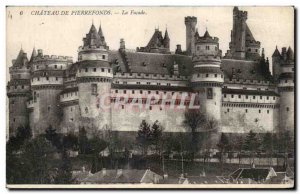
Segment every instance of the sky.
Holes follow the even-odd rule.
[[[232,13],[233,7],[7,7],[7,18],[6,22],[7,46],[6,59],[7,67],[11,66],[11,61],[16,58],[21,46],[27,54],[29,58],[34,47],[37,49],[43,49],[45,55],[61,55],[72,56],[75,62],[77,59],[77,53],[78,47],[82,45],[82,39],[89,30],[92,23],[98,28],[101,22],[102,29],[107,43],[111,50],[115,50],[119,48],[120,39],[124,38],[127,49],[136,49],[136,47],[146,46],[152,35],[157,27],[164,32],[167,27],[171,42],[170,47],[171,51],[175,50],[177,44],[181,44],[184,51],[185,49],[185,30],[184,17],[189,16],[195,16],[198,20],[197,27],[200,35],[203,35],[207,27],[211,36],[215,36],[219,38],[220,47],[224,55],[228,49],[232,27]],[[277,44],[280,51],[282,46],[294,48],[294,11],[293,7],[239,7],[239,9],[248,12],[248,16],[247,23],[256,40],[261,41],[261,47],[265,49],[265,55],[270,58]],[[113,15],[70,15],[71,13],[80,10],[110,10]],[[31,14],[42,10],[51,11],[57,11],[61,14],[68,11],[69,15],[33,15]],[[131,10],[139,11],[143,10],[145,15],[130,15]],[[127,15],[122,15],[122,11],[130,13]]]

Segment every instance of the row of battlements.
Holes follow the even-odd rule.
[[[67,61],[71,61],[71,62],[73,61],[73,57],[69,56],[64,56],[50,55],[52,56],[48,55],[42,55],[44,56],[39,56],[35,57],[34,61],[43,60],[52,60]]]
[[[262,85],[270,85],[273,83],[267,80],[257,80],[243,79],[231,78],[233,79],[225,78],[225,83],[240,84],[247,84]]]
[[[171,80],[180,81],[185,81],[189,79],[189,77],[188,76],[184,76],[164,74],[154,74],[136,73],[124,73],[116,72],[118,73],[114,73],[114,78],[138,78],[155,79]]]

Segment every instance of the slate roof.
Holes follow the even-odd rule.
[[[22,65],[27,65],[28,63],[28,59],[26,55],[26,53],[24,53],[23,49],[20,49],[19,53],[17,57],[13,63],[13,66],[20,67],[24,66]]]
[[[249,179],[253,180],[257,182],[262,180],[266,180],[267,177],[269,173],[270,169],[266,168],[240,168],[230,175],[230,177],[236,180],[245,179]]]
[[[132,73],[138,73],[161,74],[172,74],[174,64],[178,64],[179,74],[185,76],[191,75],[193,66],[191,57],[189,56],[174,54],[160,54],[156,53],[134,52],[126,52],[127,59],[129,68]],[[235,71],[236,78],[254,80],[261,80],[266,82],[267,78],[263,72],[263,69],[259,63],[254,61],[248,61],[229,59],[222,59],[221,68],[223,70],[225,78],[232,78],[232,67]],[[120,67],[121,72],[126,72],[126,68],[123,60],[118,51],[110,51],[110,60],[113,64],[117,60],[118,64]],[[211,71],[214,73],[214,70]]]
[[[191,58],[190,56],[167,54],[149,53],[141,52],[126,52],[126,55],[128,63],[129,69],[130,69],[132,73],[139,73],[160,74],[171,74],[173,73],[172,69],[174,64],[178,64],[179,74],[182,75],[188,75],[190,74],[192,70],[192,65]],[[121,67],[122,70],[127,68]],[[119,65],[125,65],[123,64],[125,63],[121,64]]]

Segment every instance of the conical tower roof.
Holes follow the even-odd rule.
[[[32,62],[37,55],[37,53],[35,47],[34,47],[31,55],[30,62]]]
[[[13,66],[16,66],[21,67],[27,63],[28,61],[28,59],[26,53],[25,54],[22,48],[21,48],[17,57],[13,64]]]
[[[290,60],[294,60],[294,53],[292,49],[290,48],[292,47],[289,47],[287,53],[287,59]]]
[[[276,48],[272,56],[272,57],[281,56],[279,51],[276,45]]]

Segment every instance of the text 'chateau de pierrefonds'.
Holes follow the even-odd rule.
[[[161,107],[160,100],[143,109],[129,109],[130,103],[121,100],[117,107],[115,96],[120,95],[129,96],[129,100],[134,97],[142,99],[139,103],[145,103],[143,99],[148,95],[156,96],[159,100],[163,96],[177,96],[197,94],[200,111],[220,123],[220,132],[229,133],[245,133],[253,130],[259,133],[289,130],[294,132],[294,54],[291,48],[283,47],[280,52],[277,47],[272,56],[272,74],[270,71],[269,60],[265,55],[260,42],[255,39],[246,22],[248,15],[246,11],[240,11],[236,6],[233,10],[233,26],[228,50],[224,56],[219,48],[219,38],[211,36],[207,30],[203,36],[199,35],[196,25],[198,18],[189,16],[184,18],[186,29],[186,51],[181,50],[181,45],[177,45],[175,53],[170,51],[170,37],[166,28],[164,35],[159,29],[155,29],[154,33],[147,45],[133,50],[126,49],[124,40],[120,39],[120,49],[110,51],[101,27],[97,30],[93,23],[83,40],[83,45],[78,48],[78,60],[74,63],[72,57],[51,55],[44,55],[42,49],[34,49],[29,60],[26,53],[21,49],[16,59],[12,61],[13,65],[9,68],[10,78],[7,87],[7,94],[9,101],[9,132],[11,136],[19,126],[30,126],[34,135],[43,133],[51,125],[62,133],[77,132],[82,126],[87,130],[137,131],[142,120],[153,122],[158,120],[167,132],[183,132],[187,129],[182,125],[184,118],[185,110],[175,110],[167,107],[171,104]],[[103,110],[98,99],[108,93],[110,97],[109,104],[112,107],[108,110]],[[183,103],[187,107],[190,99]]]

